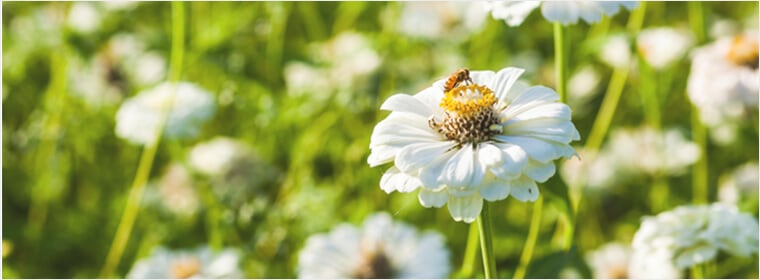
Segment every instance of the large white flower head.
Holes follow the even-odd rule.
[[[619,10],[621,6],[629,10],[638,7],[638,1],[548,1],[495,1],[487,1],[485,6],[486,10],[491,12],[493,18],[503,20],[510,26],[519,26],[529,14],[536,8],[541,7],[541,12],[545,19],[565,25],[578,23],[578,19],[582,19],[588,23],[594,23],[600,21],[603,15],[611,16],[616,14]]]
[[[150,256],[135,263],[126,278],[137,279],[154,279],[158,278],[169,279],[196,278],[214,279],[233,278],[242,278],[243,274],[239,267],[240,254],[237,250],[229,248],[219,251],[215,251],[207,246],[202,246],[192,250],[182,250],[174,251],[161,247],[154,249]]]
[[[749,214],[741,213],[734,207],[719,203],[715,203],[711,205],[687,206],[681,206],[653,217],[645,217],[633,240],[634,258],[644,258],[638,263],[648,263],[645,259],[659,256],[657,259],[675,264],[677,268],[682,269],[713,259],[719,251],[738,256],[747,257],[758,252],[758,223],[756,218]]]
[[[665,27],[644,29],[638,34],[637,41],[637,47],[638,51],[647,63],[655,69],[662,69],[681,59],[694,44],[694,40],[693,36],[689,31]]]
[[[741,120],[748,108],[758,108],[758,91],[760,87],[760,72],[758,72],[758,34],[757,29],[740,34],[722,38],[693,52],[692,65],[687,87],[688,95],[692,103],[699,108],[701,120],[709,126],[713,127],[723,123],[735,122]]]
[[[450,272],[449,253],[445,246],[444,238],[440,234],[433,232],[418,233],[416,229],[404,223],[393,221],[388,213],[379,213],[371,216],[366,219],[362,228],[357,228],[348,224],[339,225],[332,232],[325,234],[319,234],[309,237],[305,246],[299,254],[298,273],[298,278],[373,278],[377,279],[396,278],[447,278]]]
[[[510,195],[521,201],[535,201],[540,193],[535,182],[545,182],[556,172],[553,160],[563,157],[567,158],[576,154],[569,142],[581,139],[572,121],[570,107],[558,101],[559,97],[553,90],[542,86],[529,87],[515,83],[524,70],[510,67],[495,73],[491,71],[471,71],[467,80],[446,89],[460,72],[445,80],[439,80],[416,95],[396,94],[387,99],[380,109],[392,111],[390,115],[376,126],[371,137],[369,163],[372,167],[387,163],[395,163],[381,178],[380,187],[385,191],[411,192],[419,189],[419,202],[426,207],[441,207],[447,204],[452,217],[457,221],[473,222],[480,213],[484,199],[491,201],[503,200]]]
[[[194,137],[199,133],[201,125],[213,116],[215,109],[215,102],[213,97],[210,93],[194,84],[186,82],[171,83],[165,82],[155,87],[141,92],[137,95],[126,100],[117,111],[116,118],[116,135],[133,143],[146,145],[152,143],[156,137],[157,130],[164,114],[168,114],[164,128],[164,135],[169,138],[183,138]]]

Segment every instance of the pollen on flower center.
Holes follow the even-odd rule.
[[[758,69],[758,60],[759,56],[758,41],[756,38],[747,38],[747,36],[741,35],[734,37],[729,50],[727,54],[727,58],[731,61],[737,65],[748,67],[752,69]]]
[[[175,278],[180,279],[184,279],[189,278],[201,271],[200,270],[201,265],[199,260],[195,257],[191,257],[186,259],[178,260],[172,263],[170,266],[171,275]]]
[[[475,144],[489,140],[492,136],[502,132],[499,119],[499,111],[497,108],[498,101],[493,91],[486,86],[475,84],[461,85],[445,93],[439,107],[443,109],[445,114],[444,119],[440,122],[434,118],[429,119],[429,126],[448,139],[457,141],[461,145],[467,143],[471,143]]]

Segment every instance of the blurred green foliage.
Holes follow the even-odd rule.
[[[519,64],[526,53],[537,59],[536,67],[525,73],[524,80],[552,87],[552,26],[535,11],[520,27],[510,27],[486,14],[482,29],[463,34],[447,33],[431,39],[402,34],[397,29],[404,2],[187,2],[186,53],[182,76],[215,94],[219,110],[196,139],[162,141],[150,180],[157,181],[172,162],[187,163],[187,153],[194,144],[222,135],[240,139],[254,150],[270,176],[256,192],[247,214],[223,204],[222,219],[208,221],[211,207],[207,200],[196,215],[181,218],[144,203],[118,271],[126,275],[133,263],[159,244],[181,249],[208,242],[213,230],[222,233],[222,245],[240,248],[245,253],[242,266],[248,278],[294,278],[298,253],[309,235],[327,231],[340,222],[360,223],[370,212],[384,211],[421,228],[439,231],[447,237],[454,272],[461,266],[469,225],[452,221],[447,210],[421,208],[415,194],[386,194],[377,187],[384,168],[370,168],[366,163],[370,135],[375,124],[388,114],[378,109],[385,98],[397,92],[415,93],[457,68],[497,70],[507,66],[527,67]],[[143,42],[146,48],[168,58],[171,41],[170,3],[146,2],[124,9],[99,9],[102,18],[94,32],[78,32],[65,23],[73,2],[3,3],[3,239],[13,243],[13,251],[3,259],[3,276],[31,278],[96,278],[117,227],[142,148],[115,137],[115,113],[120,103],[97,103],[72,93],[77,81],[68,78],[80,61],[89,62],[108,49],[108,41],[117,34],[130,34]],[[642,216],[656,214],[647,204],[652,178],[626,181],[602,192],[587,194],[580,207],[574,248],[564,252],[558,232],[559,206],[546,202],[535,256],[527,277],[556,278],[565,267],[573,267],[585,278],[591,275],[582,255],[611,240],[630,242]],[[288,89],[284,69],[292,61],[329,69],[329,63],[313,51],[315,42],[326,42],[348,30],[363,35],[381,59],[377,70],[350,82],[350,90],[328,87],[293,95]],[[584,145],[612,71],[596,57],[605,35],[624,31],[629,12],[622,12],[598,25],[577,24],[567,28],[570,73],[588,64],[602,73],[596,96],[572,117],[583,138],[576,146]],[[494,204],[495,251],[500,277],[512,277],[530,225],[531,204],[509,199]],[[737,142],[728,146],[708,146],[710,201],[715,201],[719,176],[748,161],[757,159],[758,150],[757,111],[742,125]],[[684,92],[690,62],[685,58],[661,74],[669,82],[660,97],[663,127],[676,127],[688,133],[690,104]],[[637,126],[644,122],[639,91],[648,81],[631,74],[613,121],[613,127]],[[649,2],[643,26],[688,26],[686,2]],[[743,24],[757,18],[757,2],[704,3],[708,25],[720,19],[731,19]],[[149,87],[131,81],[123,65],[111,64],[108,76],[91,76],[119,87],[120,100]],[[671,208],[691,201],[691,171],[668,177]],[[724,276],[758,278],[756,255],[753,261]],[[565,188],[558,174],[541,188]],[[214,183],[194,173],[199,187]],[[741,208],[757,215],[757,202]],[[475,277],[483,276],[477,266]]]

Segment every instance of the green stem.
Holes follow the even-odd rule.
[[[688,19],[691,26],[693,32],[697,40],[697,44],[700,44],[704,42],[706,38],[706,33],[704,19],[703,4],[699,1],[691,1],[687,3],[688,7]]]
[[[705,279],[705,276],[702,264],[694,264],[690,269],[691,278],[694,279]]]
[[[561,23],[555,22],[554,25],[554,44],[555,58],[556,80],[557,91],[560,97],[560,102],[565,102],[567,97],[566,84],[566,73],[567,63],[565,57],[564,30],[564,28]]]
[[[222,219],[222,210],[210,185],[203,182],[199,188],[201,197],[201,198],[206,206],[206,221],[207,231],[209,235],[209,246],[215,250],[221,249],[223,245],[223,234],[222,229],[224,228],[219,223]]]
[[[533,254],[534,249],[536,244],[540,226],[541,221],[542,213],[543,196],[540,196],[534,205],[529,231],[525,245],[521,255],[519,265],[517,268],[513,277],[515,279],[523,279],[525,276]]]
[[[470,225],[466,247],[464,256],[462,266],[458,274],[458,278],[471,278],[473,273],[476,259],[476,255],[478,247],[479,233],[479,229],[478,225]]]
[[[114,238],[105,261],[105,263],[100,272],[100,278],[107,278],[112,276],[122,257],[125,249],[128,242],[130,233],[137,216],[140,202],[142,198],[161,138],[167,115],[171,108],[165,108],[162,114],[162,119],[156,129],[155,139],[146,146],[141,155],[136,174],[128,196],[124,211],[121,218]],[[170,76],[169,74],[170,81],[175,82],[179,79],[181,72],[183,54],[184,36],[184,7],[182,2],[172,2],[172,46]]]
[[[498,276],[496,270],[495,259],[493,253],[492,232],[490,212],[490,204],[488,201],[484,201],[483,207],[480,216],[477,220],[477,222],[480,234],[480,241],[485,277],[487,280]]]
[[[658,87],[657,85],[659,81],[658,76],[647,62],[640,55],[638,59],[639,63],[640,75],[643,82],[640,87],[641,91],[642,106],[645,119],[648,125],[654,129],[659,131],[661,124],[661,114],[659,106]]]
[[[708,164],[707,137],[707,133],[706,128],[700,119],[698,108],[692,105],[691,115],[692,135],[693,139],[699,147],[701,153],[700,157],[693,167],[692,176],[693,198],[693,203],[698,204],[708,203],[708,177],[709,173]]]

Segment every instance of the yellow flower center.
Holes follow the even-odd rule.
[[[748,67],[752,69],[758,69],[758,59],[759,55],[758,42],[757,38],[748,38],[748,36],[742,35],[736,35],[733,39],[731,46],[727,54],[727,59],[737,65]]]
[[[170,273],[172,278],[183,279],[189,278],[195,275],[200,272],[201,266],[200,260],[195,257],[187,257],[189,258],[184,258],[174,261],[170,266]]]
[[[497,108],[498,101],[493,91],[489,88],[485,86],[476,84],[470,84],[466,85],[460,85],[445,93],[439,105],[443,109],[445,114],[444,119],[440,122],[434,118],[429,119],[429,126],[448,139],[458,142],[460,146],[467,143],[475,144],[490,140],[491,137],[502,132],[499,119],[499,111]]]

